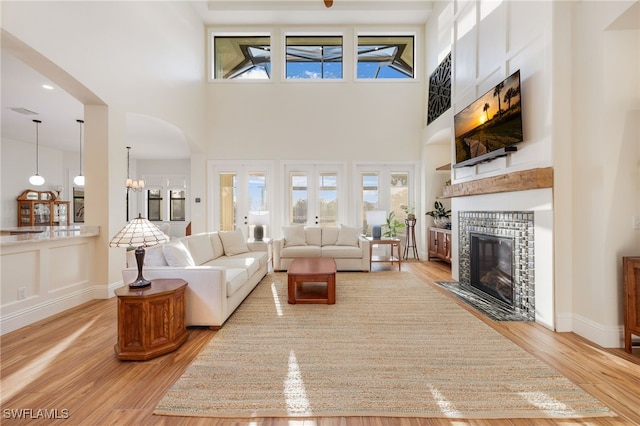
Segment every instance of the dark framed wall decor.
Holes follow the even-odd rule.
[[[430,76],[429,81],[428,108],[427,125],[431,123],[443,113],[451,107],[451,52],[450,52],[442,61]]]

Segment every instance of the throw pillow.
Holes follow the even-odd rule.
[[[144,265],[147,266],[169,266],[164,256],[163,251],[164,244],[161,245],[157,245],[145,248],[145,252]]]
[[[339,234],[338,235],[338,239],[335,245],[344,246],[358,246],[359,241],[359,237],[362,231],[358,228],[341,225]]]
[[[230,256],[243,253],[246,253],[250,251],[247,245],[247,242],[241,229],[237,229],[233,231],[220,231],[219,234],[224,249],[225,255]]]
[[[285,246],[296,246],[307,245],[306,241],[306,237],[303,224],[298,226],[284,227],[282,229],[285,241]]]
[[[186,239],[187,245],[196,265],[202,265],[210,260],[214,259],[214,253],[211,242],[210,236],[206,232],[201,234],[191,236]]]
[[[163,253],[166,260],[169,266],[195,266],[195,263],[190,253],[185,245],[179,240],[174,238],[168,243],[163,246]]]

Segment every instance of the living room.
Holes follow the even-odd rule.
[[[456,185],[528,170],[553,169],[553,187],[526,191],[447,198],[453,211],[454,255],[450,278],[459,279],[458,213],[470,211],[536,211],[536,314],[541,325],[558,332],[572,332],[605,348],[621,348],[623,316],[622,257],[640,254],[640,233],[634,224],[640,214],[640,174],[638,2],[414,2],[417,12],[428,4],[428,19],[422,23],[379,24],[375,21],[342,24],[281,22],[204,23],[196,8],[187,3],[2,2],[3,48],[9,44],[83,103],[86,126],[84,165],[87,178],[85,222],[102,228],[95,245],[91,277],[73,289],[82,301],[113,296],[113,290],[122,285],[123,250],[107,248],[109,240],[125,223],[126,202],[123,183],[129,171],[126,164],[127,120],[135,114],[153,117],[168,128],[177,128],[190,156],[174,168],[170,161],[134,160],[133,175],[185,174],[187,183],[187,216],[194,233],[217,229],[215,174],[222,166],[265,163],[273,173],[271,237],[288,222],[285,212],[274,208],[285,204],[286,170],[330,165],[338,170],[346,185],[341,221],[357,225],[356,189],[359,171],[406,168],[413,176],[410,201],[416,205],[419,253],[424,259],[429,218],[423,215],[441,195],[446,179]],[[343,82],[287,82],[280,78],[282,64],[274,60],[272,82],[208,82],[209,31],[272,33],[274,58],[282,54],[282,36],[288,32],[339,33],[345,37],[345,58],[352,57],[357,33],[408,33],[416,35],[415,78],[409,81],[357,81],[353,63],[345,60]],[[525,139],[510,156],[447,173],[435,169],[453,161],[452,134],[453,115],[517,69],[521,71]],[[22,139],[6,138],[2,133],[2,227],[15,226],[15,198],[25,189],[33,167],[31,132]],[[453,54],[452,107],[427,126],[428,77],[450,50]],[[80,154],[44,147],[41,157],[42,173],[52,182],[63,183],[66,200]],[[145,199],[134,193],[129,210],[132,215],[145,208]],[[25,312],[38,305],[32,298],[25,307]],[[173,231],[181,235],[183,224]]]
[[[95,260],[109,258],[108,268],[99,268],[85,288],[111,289],[119,282],[123,254],[107,248],[106,242],[124,223],[125,200],[119,188],[126,175],[125,142],[122,137],[130,111],[156,117],[180,129],[190,150],[187,210],[194,234],[216,227],[211,175],[217,161],[268,161],[279,179],[273,188],[283,187],[282,170],[289,164],[339,163],[348,186],[355,186],[354,170],[361,166],[409,165],[415,168],[411,201],[417,205],[420,253],[426,252],[424,230],[430,223],[423,214],[442,192],[443,173],[433,170],[451,161],[450,138],[453,114],[514,70],[522,70],[525,142],[511,156],[451,173],[453,184],[529,169],[553,167],[553,188],[538,203],[546,206],[545,246],[537,250],[536,274],[544,282],[539,304],[546,325],[557,330],[575,332],[605,347],[620,347],[622,330],[621,256],[637,253],[640,236],[632,226],[638,210],[637,147],[634,109],[638,67],[634,20],[637,2],[591,2],[583,4],[508,2],[492,7],[484,17],[487,5],[469,6],[456,11],[456,3],[435,2],[425,25],[396,25],[393,30],[416,34],[416,78],[411,81],[351,81],[352,65],[345,60],[344,82],[278,82],[263,84],[205,83],[207,34],[215,25],[205,26],[193,8],[168,2],[154,12],[164,28],[176,32],[171,44],[158,46],[157,24],[135,18],[149,13],[144,4],[114,5],[74,4],[71,11],[59,4],[3,4],[3,40],[18,38],[63,68],[73,72],[84,85],[85,113],[86,129],[87,221],[104,229],[97,245]],[[427,76],[451,49],[454,53],[452,108],[426,127]],[[79,56],[73,48],[59,49],[60,42],[48,36],[47,26],[56,25],[59,40],[70,46],[75,32],[104,14],[115,13],[121,6],[123,19],[118,30],[85,31]],[[51,158],[59,158],[65,166],[46,165],[56,182],[70,181],[78,157],[73,153],[52,150]],[[25,154],[24,181],[3,178],[3,211],[10,213],[31,167],[30,157]],[[493,210],[501,195],[451,199],[454,217],[471,201],[485,203]],[[313,31],[340,30],[347,41],[364,28],[369,32],[377,27],[364,25],[314,26]],[[358,220],[353,204],[345,203],[342,220],[352,224]],[[154,173],[152,162],[141,160],[134,170],[138,176]],[[128,53],[110,46],[126,33],[129,27]],[[606,120],[587,119],[595,109],[588,105],[602,105]],[[274,232],[287,222],[283,212],[272,214]],[[115,85],[98,70],[109,68],[120,77]],[[277,27],[274,37],[300,28],[292,24]],[[187,29],[170,18],[177,12],[190,24]],[[145,208],[142,196],[134,199],[130,211]],[[12,225],[12,215],[3,213],[3,227]],[[156,65],[167,62],[182,64],[178,69]],[[603,151],[601,140],[605,133],[611,144]],[[454,258],[452,277],[458,279],[458,265]],[[274,206],[280,203],[278,190],[272,192]],[[159,87],[171,102],[159,101]],[[138,66],[130,67],[130,55],[135,55]],[[587,228],[591,244],[583,244]],[[507,203],[498,209],[515,209]],[[171,80],[185,84],[166,85]],[[261,24],[250,28],[266,30]],[[277,99],[277,108],[269,107]]]

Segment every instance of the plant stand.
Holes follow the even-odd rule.
[[[415,231],[416,218],[412,219],[405,219],[406,233],[406,240],[403,257],[406,261],[408,259],[409,249],[411,248],[413,251],[413,256],[416,260],[420,260],[419,259],[416,242]]]

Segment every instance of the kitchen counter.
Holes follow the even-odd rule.
[[[26,227],[4,228],[0,229],[0,246],[4,246],[29,243],[49,241],[72,238],[85,237],[94,237],[99,235],[99,226],[72,225],[68,226],[42,226]]]

